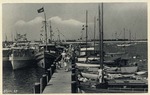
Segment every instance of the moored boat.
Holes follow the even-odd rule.
[[[34,53],[35,55],[34,49],[28,48],[18,47],[14,47],[13,49],[12,47],[12,52],[10,56],[9,57],[9,61],[11,62],[13,70],[19,69],[22,68],[29,66],[35,65],[34,64]]]
[[[8,62],[9,60],[9,56],[11,53],[11,48],[3,48],[3,62]]]
[[[38,66],[45,69],[50,68],[53,63],[57,57],[57,51],[55,50],[57,50],[55,46],[56,45],[51,44],[47,45],[47,50],[45,49],[46,47],[43,43],[43,46],[42,43],[39,47],[39,49],[37,53],[35,55],[35,59]]]

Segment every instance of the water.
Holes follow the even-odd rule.
[[[138,63],[139,69],[140,70],[148,71],[148,64],[147,66],[148,60],[146,59],[148,59],[147,55],[148,57],[148,51],[147,47],[148,47],[146,42],[140,42],[135,44],[134,44],[128,47],[118,47],[116,44],[118,43],[109,44],[105,44],[104,46],[104,50],[108,52],[126,52],[128,55],[130,64],[131,62],[135,62]],[[133,57],[137,56],[136,57],[136,58]]]
[[[35,82],[39,82],[39,80],[42,76],[42,75],[44,72],[44,70],[40,68],[26,68],[14,71],[9,67],[5,67],[3,70],[3,93],[6,94],[4,93],[9,94],[7,93],[12,94],[29,94],[33,93],[33,87]]]
[[[3,93],[12,94],[29,94],[33,93],[33,87],[35,82],[39,82],[39,80],[42,76],[43,73],[44,75],[44,70],[40,68],[26,68],[14,71],[12,69],[10,65],[9,67],[7,67],[3,68]],[[131,62],[133,61],[138,63],[140,70],[148,70],[147,63],[148,63],[147,60],[147,43],[145,42],[141,42],[143,43],[138,43],[135,45],[128,47],[124,48],[122,47],[118,47],[117,48],[116,43],[108,43],[104,45],[104,50],[108,52],[127,52],[129,55]],[[133,57],[133,56],[138,56],[135,60]]]

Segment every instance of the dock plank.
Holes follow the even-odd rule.
[[[48,84],[45,88],[43,92],[43,94],[54,93],[71,93],[71,71],[67,72],[66,73],[64,69],[59,69],[61,70],[56,70],[58,71],[54,73],[51,79]]]

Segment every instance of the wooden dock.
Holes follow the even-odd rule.
[[[71,93],[71,71],[67,72],[62,68],[61,69],[56,71],[53,75],[51,79],[48,83],[43,92],[43,94],[58,93]]]

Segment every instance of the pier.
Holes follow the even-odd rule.
[[[54,93],[77,93],[79,89],[78,88],[78,84],[76,71],[77,71],[75,63],[75,56],[74,54],[76,53],[70,52],[70,54],[73,56],[69,58],[65,57],[65,61],[62,57],[62,61],[58,62],[55,61],[51,66],[49,69],[47,69],[45,73],[40,80],[40,82],[39,83],[35,83],[34,87],[33,90],[34,88],[34,93],[41,93],[45,94]],[[69,52],[67,53],[68,55],[69,53]],[[66,65],[64,64],[65,62],[66,64]],[[58,64],[59,62],[59,66]]]
[[[43,92],[43,94],[56,93],[71,93],[71,71],[67,72],[62,68],[61,69],[56,71],[53,75],[51,79],[48,83],[46,87]]]

